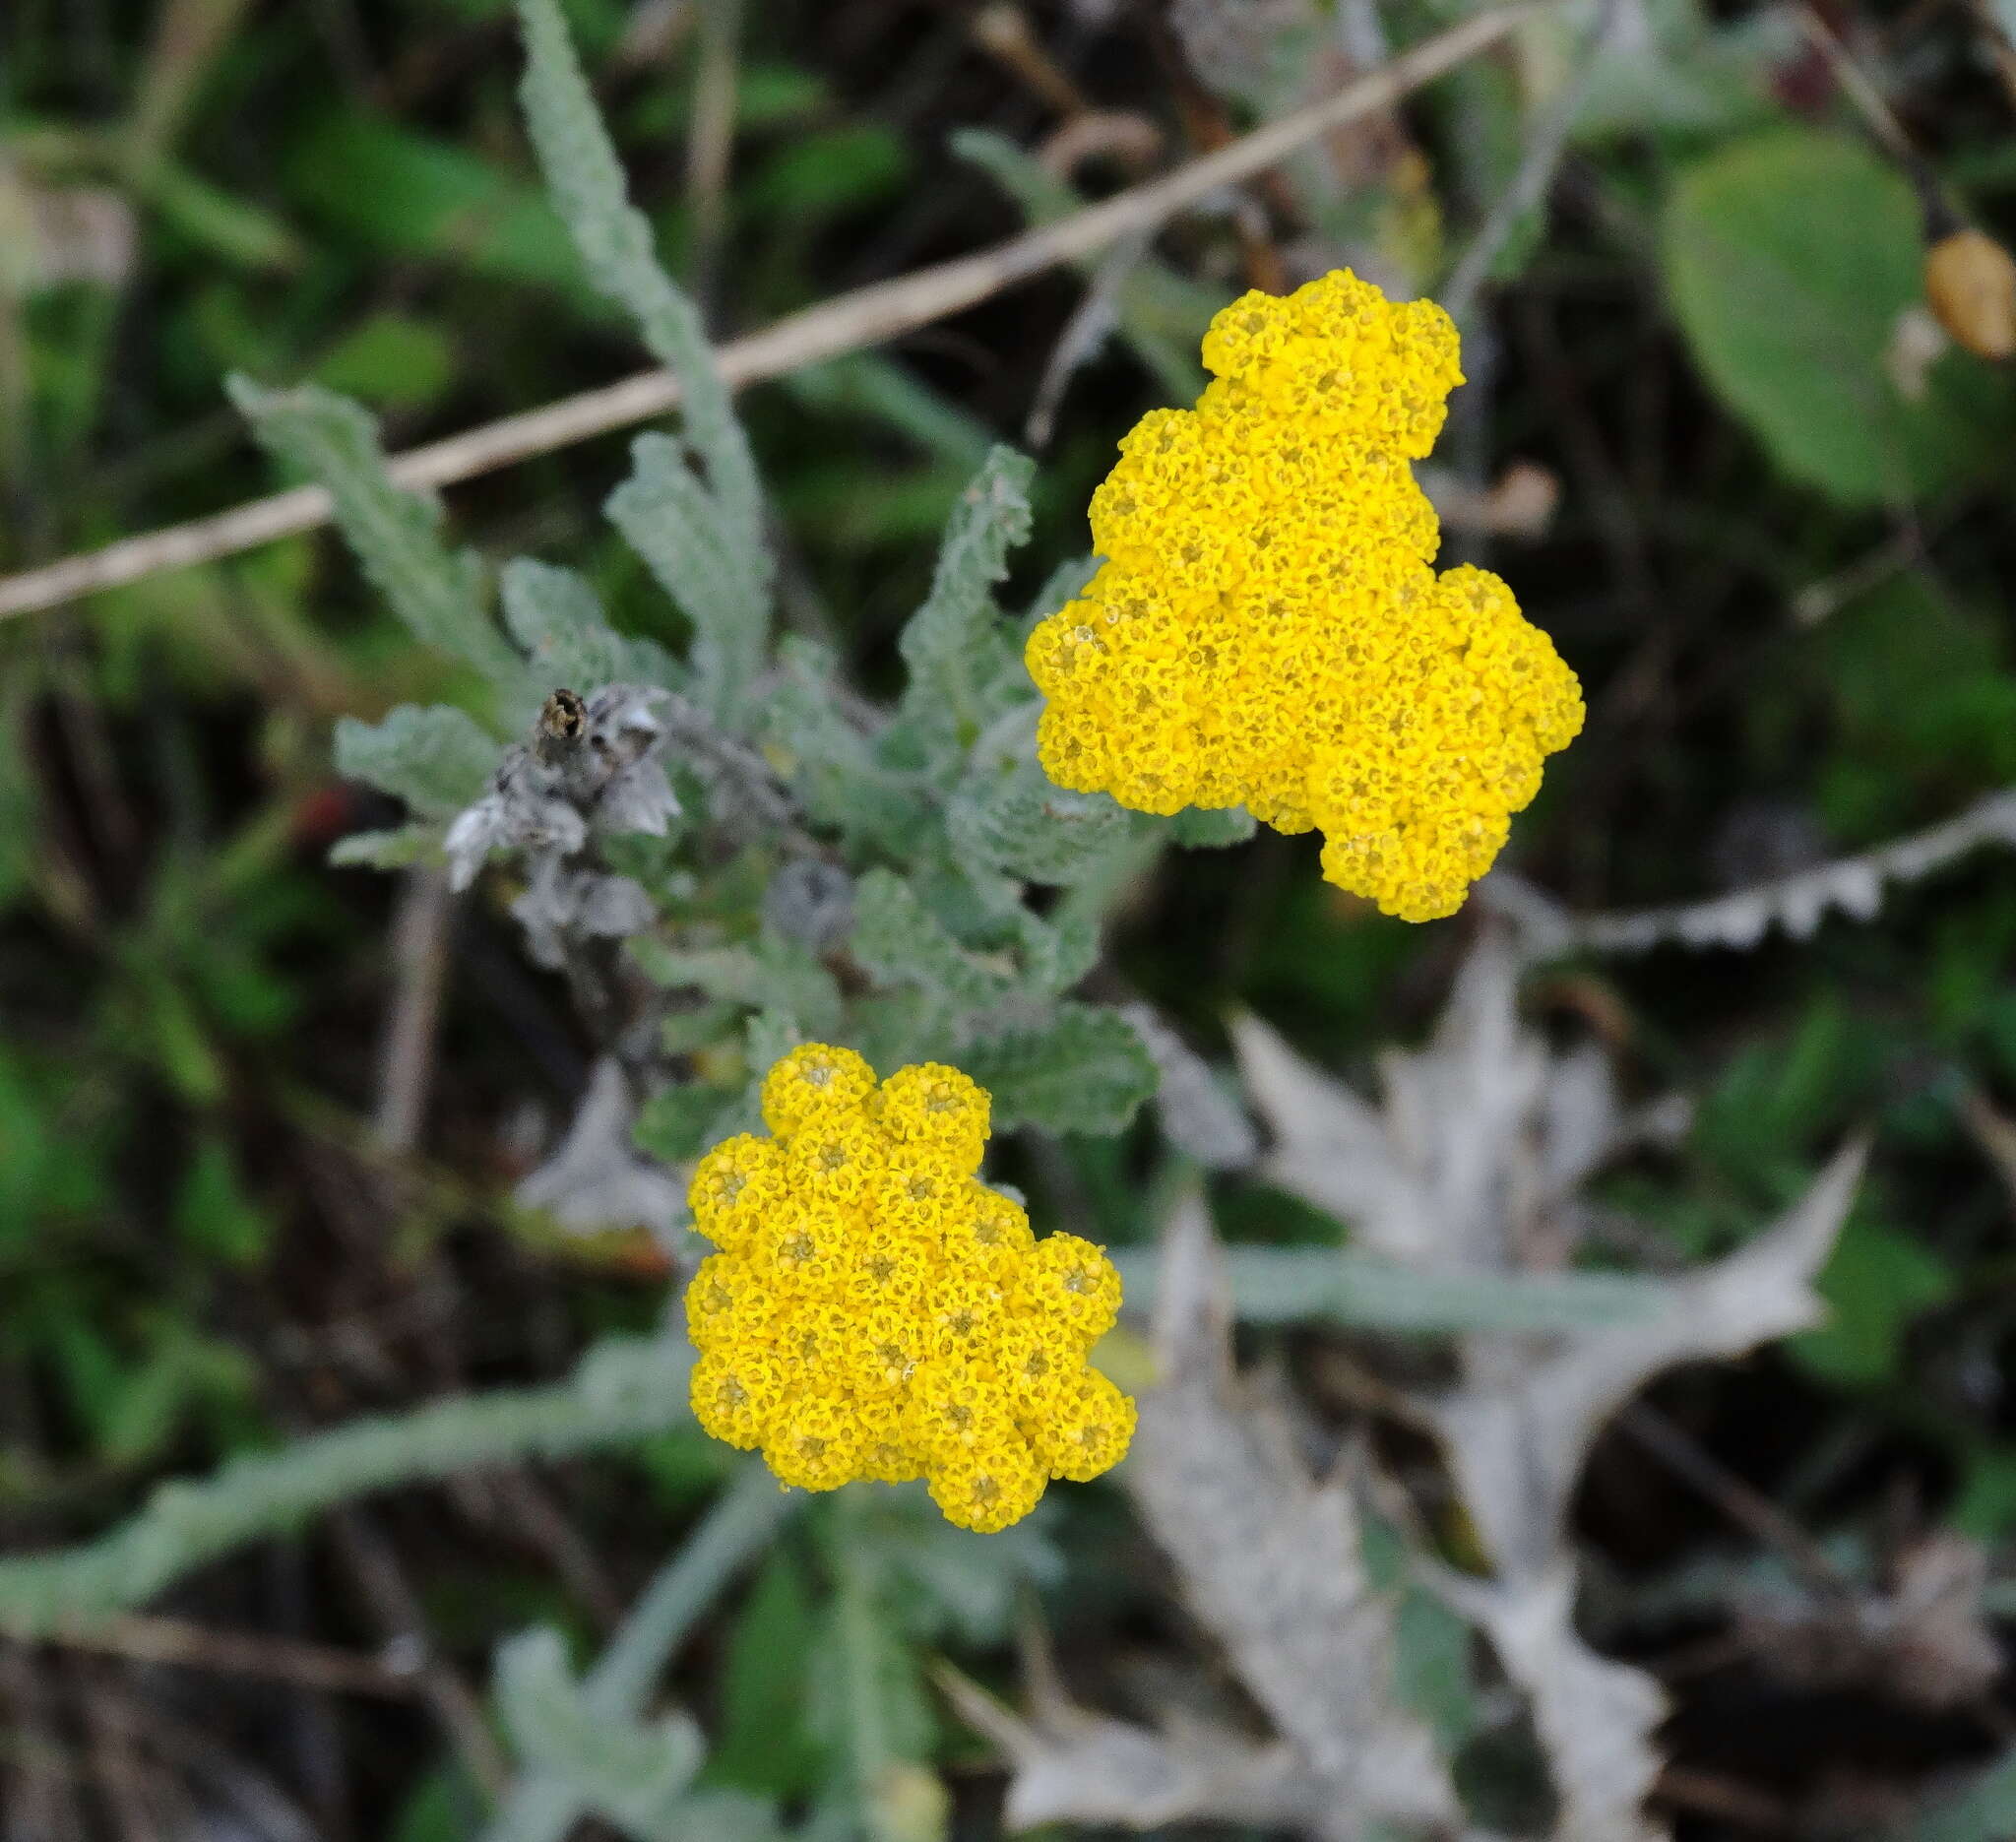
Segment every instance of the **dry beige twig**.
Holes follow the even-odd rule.
[[[1551,1],[1512,0],[1436,35],[1330,95],[1165,175],[980,252],[839,296],[723,347],[717,357],[730,387],[784,374],[827,358],[871,347],[963,310],[1034,276],[1147,230],[1200,198],[1261,172],[1310,140],[1392,104],[1498,40]],[[303,487],[239,506],[223,514],[140,536],[0,581],[0,619],[46,608],[165,571],[229,556],[329,521],[331,501],[320,487]],[[409,487],[438,488],[647,419],[676,407],[680,389],[668,371],[655,370],[448,438],[396,458],[393,475]]]

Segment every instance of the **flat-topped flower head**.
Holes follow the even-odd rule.
[[[1339,271],[1282,297],[1249,291],[1214,318],[1202,354],[1215,379],[1192,410],[1155,410],[1136,425],[1089,508],[1095,546],[1106,560],[1081,597],[1036,628],[1025,658],[1047,704],[1039,724],[1039,754],[1053,783],[1155,814],[1240,804],[1284,833],[1321,828],[1325,877],[1410,921],[1450,915],[1504,843],[1511,815],[1535,796],[1544,756],[1568,745],[1584,720],[1578,681],[1496,576],[1469,567],[1434,574],[1439,525],[1409,465],[1429,453],[1460,376],[1456,328],[1433,302],[1391,303],[1373,285]]]
[[[703,1429],[742,1449],[758,1449],[785,1486],[825,1491],[858,1477],[899,1483],[922,1476],[950,1521],[988,1532],[1027,1515],[1052,1477],[1090,1480],[1125,1456],[1133,1407],[1085,1358],[1119,1306],[1119,1279],[1101,1249],[1071,1235],[1035,1239],[1022,1207],[976,1176],[988,1132],[989,1096],[967,1076],[944,1063],[904,1067],[881,1084],[857,1053],[810,1044],[780,1059],[762,1083],[763,1112],[773,1136],[739,1134],[701,1159],[690,1193],[697,1228],[722,1249],[702,1262],[685,1295],[689,1328],[700,1354],[691,1381],[693,1408]]]

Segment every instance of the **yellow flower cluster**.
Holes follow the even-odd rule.
[[[1039,734],[1041,763],[1054,783],[1154,813],[1241,804],[1284,833],[1322,828],[1325,877],[1414,921],[1452,914],[1506,840],[1509,820],[1539,790],[1542,758],[1572,740],[1584,718],[1577,680],[1496,576],[1471,567],[1434,572],[1440,528],[1408,464],[1429,453],[1460,376],[1455,327],[1434,303],[1390,303],[1375,286],[1340,271],[1279,298],[1251,291],[1216,316],[1202,349],[1215,379],[1192,411],[1154,411],[1135,426],[1090,507],[1095,546],[1105,560],[1082,598],[1040,625],[1028,643],[1028,668],[1048,701]]]
[[[827,1491],[857,1477],[897,1483],[923,1476],[947,1519],[974,1530],[996,1531],[1028,1514],[1052,1477],[1089,1481],[1123,1457],[1134,1429],[1134,1404],[1085,1359],[1119,1310],[1120,1279],[1101,1248],[1068,1234],[1035,1240],[1023,1210],[976,1176],[988,1131],[989,1097],[960,1070],[930,1063],[903,1068],[882,1083],[852,1050],[809,1044],[777,1062],[763,1083],[762,1110],[773,1136],[741,1135],[720,1144],[699,1163],[690,1193],[697,1228],[722,1249],[701,1263],[685,1298],[690,1332],[701,1354],[691,1379],[692,1407],[706,1431],[741,1449],[758,1448],[783,1484]]]

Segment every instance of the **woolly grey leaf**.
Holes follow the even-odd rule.
[[[844,867],[815,857],[796,857],[784,862],[767,885],[761,902],[765,928],[820,954],[849,936],[854,926],[854,882]]]
[[[416,815],[438,819],[456,813],[481,795],[498,764],[502,746],[465,712],[456,707],[401,705],[375,727],[347,717],[339,720],[333,740],[337,771],[404,799]]]
[[[1259,1151],[1257,1132],[1242,1107],[1222,1087],[1207,1064],[1145,1002],[1121,1006],[1121,1013],[1133,1027],[1155,1062],[1159,1079],[1155,1105],[1164,1134],[1172,1146],[1211,1170],[1243,1169],[1254,1161]]]
[[[614,834],[643,834],[664,838],[682,809],[662,764],[653,757],[635,762],[612,777],[598,799],[594,816],[598,831]]]
[[[1175,814],[1169,822],[1170,833],[1177,845],[1187,848],[1226,848],[1247,842],[1256,834],[1257,822],[1243,806],[1223,809],[1187,808]]]
[[[1915,882],[1985,844],[2016,848],[2016,789],[2004,789],[1981,799],[1954,818],[1861,855],[1787,875],[1702,903],[1646,910],[1573,915],[1508,872],[1494,871],[1478,886],[1484,904],[1516,925],[1528,958],[1551,957],[1575,951],[1642,952],[1664,944],[1744,950],[1756,945],[1776,923],[1797,938],[1807,938],[1832,908],[1864,921],[1878,913],[1886,881]]]
[[[1558,1546],[1566,1505],[1590,1445],[1612,1412],[1656,1374],[1677,1363],[1736,1354],[1818,1321],[1824,1309],[1810,1283],[1830,1253],[1858,1184],[1866,1147],[1858,1141],[1839,1152],[1796,1204],[1751,1243],[1715,1264],[1666,1282],[1666,1307],[1656,1318],[1565,1340],[1558,1349],[1535,1362],[1529,1351],[1480,1351],[1468,1385],[1428,1409],[1441,1431],[1469,1512],[1501,1569],[1522,1576],[1544,1573]]]
[[[330,850],[328,861],[336,866],[363,866],[387,871],[438,859],[442,847],[442,833],[437,825],[413,824],[397,829],[352,834],[337,842]]]
[[[1349,1836],[1379,1820],[1448,1824],[1458,1818],[1456,1799],[1425,1725],[1392,1697],[1393,1605],[1369,1591],[1354,1506],[1342,1484],[1317,1485],[1301,1463],[1292,1429],[1277,1406],[1240,1390],[1232,1378],[1226,1329],[1230,1309],[1202,1197],[1192,1188],[1165,1225],[1157,1332],[1161,1381],[1139,1402],[1139,1423],[1128,1460],[1118,1474],[1177,1568],[1188,1602],[1308,1773],[1329,1792],[1325,1832]]]
[[[632,1140],[636,1109],[620,1064],[607,1057],[598,1063],[565,1139],[548,1161],[519,1183],[514,1196],[523,1207],[547,1210],[569,1233],[588,1234],[639,1227],[668,1234],[683,1214],[684,1186],[670,1175],[638,1156]]]
[[[911,986],[966,1011],[985,1010],[1006,996],[1013,983],[1007,972],[987,966],[958,943],[908,883],[887,869],[875,868],[860,878],[855,891],[855,922],[851,942],[853,956],[881,984]]]

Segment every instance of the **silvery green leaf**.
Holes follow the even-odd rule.
[[[948,807],[946,823],[954,844],[986,867],[1024,881],[1059,885],[1071,883],[1099,869],[1109,852],[1133,835],[1139,821],[1104,794],[1070,793],[1055,787],[1033,761],[1021,760],[1001,771],[979,765],[970,776]]]
[[[416,638],[437,651],[474,666],[499,685],[516,689],[525,676],[517,656],[489,617],[481,562],[471,552],[450,552],[439,533],[440,509],[436,501],[397,485],[387,468],[374,418],[355,403],[311,385],[284,392],[266,390],[237,375],[227,384],[233,400],[266,449],[319,481],[332,495],[337,523],[370,580]]]
[[[663,434],[641,435],[633,445],[633,472],[605,503],[608,515],[691,623],[695,693],[711,717],[731,725],[743,695],[758,670],[767,646],[770,614],[768,576],[760,561],[764,552],[735,530],[718,501],[688,467],[678,444]]]
[[[718,1087],[695,1080],[666,1087],[647,1101],[639,1112],[633,1132],[634,1143],[653,1158],[673,1166],[697,1157],[727,1134],[719,1126],[724,1113],[739,1097]]]
[[[1031,517],[1027,493],[1034,462],[1010,448],[996,447],[954,510],[944,537],[930,594],[904,629],[899,645],[910,675],[899,709],[899,729],[916,741],[934,772],[946,772],[997,715],[1001,689],[1016,663],[1012,635],[1001,620],[992,590],[1006,576],[1009,551],[1028,539]]]
[[[767,939],[752,947],[738,945],[697,949],[675,948],[647,936],[633,941],[632,954],[649,977],[665,987],[697,990],[706,996],[775,1011],[790,1019],[808,1040],[817,1041],[838,1031],[841,1019],[841,996],[832,976],[802,948],[782,939]]]
[[[677,1805],[702,1761],[704,1749],[699,1728],[683,1714],[649,1723],[620,1718],[591,1704],[570,1671],[559,1632],[540,1626],[510,1639],[499,1649],[494,1677],[499,1709],[515,1747],[540,1773],[565,1784],[593,1809],[639,1842],[672,1842],[686,1831],[677,1823]]]
[[[1185,808],[1170,820],[1170,831],[1177,845],[1190,848],[1222,848],[1246,842],[1256,834],[1257,822],[1243,806],[1220,809]]]
[[[334,754],[338,772],[406,800],[415,814],[435,818],[449,817],[480,797],[499,764],[502,746],[465,712],[457,707],[401,705],[375,726],[346,716],[336,726]]]
[[[1044,998],[1059,995],[1084,979],[1098,962],[1101,949],[1099,918],[1090,913],[1079,913],[1060,907],[1044,920],[1024,909],[1017,912],[1018,929],[1022,938],[1026,985],[1036,994]]]
[[[1030,1124],[1046,1131],[1109,1134],[1122,1130],[1158,1085],[1155,1065],[1137,1033],[1117,1011],[1066,1000],[1046,1026],[1012,1031],[980,1039],[963,1049],[959,1065],[993,1097],[993,1119],[1000,1129]]]
[[[622,168],[580,66],[558,0],[518,0],[529,62],[520,95],[549,191],[598,287],[629,309],[649,349],[679,377],[686,433],[705,465],[727,530],[754,569],[768,575],[761,531],[760,491],[754,462],[692,299],[674,285],[657,258],[650,223],[630,203]]]
[[[522,556],[506,564],[499,580],[506,626],[527,657],[530,670],[545,691],[564,686],[585,694],[618,680],[675,688],[681,675],[669,654],[652,640],[621,635],[609,627],[595,589],[579,573]]]
[[[873,869],[856,884],[853,956],[881,985],[908,985],[969,1011],[984,1010],[1007,996],[1013,982],[1009,971],[989,965],[959,943],[904,880],[887,869]]]
[[[1040,586],[1024,615],[1021,625],[1021,637],[1025,642],[1036,626],[1079,597],[1090,583],[1100,567],[1100,559],[1089,555],[1070,559],[1058,565]]]
[[[878,761],[871,738],[843,716],[838,663],[828,650],[798,636],[787,636],[779,645],[779,670],[758,718],[757,733],[786,763],[785,775],[809,817],[840,832],[851,842],[906,855],[911,841],[932,822],[929,809],[905,776]]]
[[[437,825],[411,824],[396,829],[352,834],[335,843],[327,859],[335,866],[357,866],[391,870],[441,859],[442,834]]]
[[[920,1639],[935,1640],[954,1632],[975,1643],[999,1642],[1008,1632],[1020,1591],[1053,1585],[1063,1574],[1063,1558],[1050,1534],[1052,1504],[1046,1503],[1010,1528],[983,1537],[947,1523],[918,1484],[879,1493],[867,1501],[851,1525],[856,1559],[869,1573],[878,1595],[896,1608],[906,1628]]]

